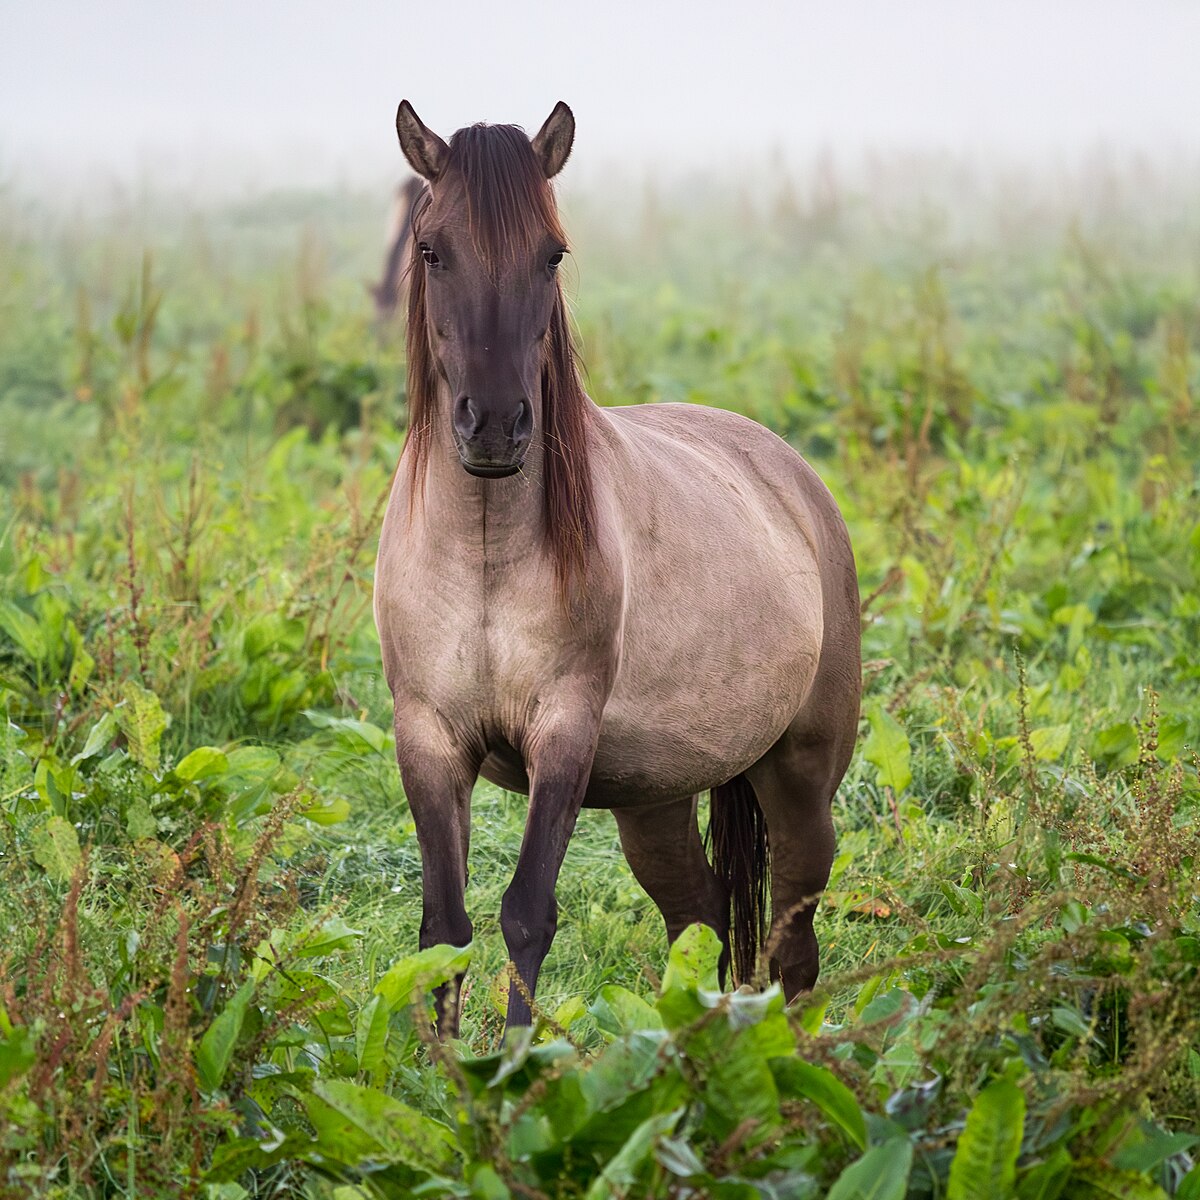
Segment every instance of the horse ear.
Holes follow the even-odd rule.
[[[432,182],[437,178],[444,166],[449,153],[449,148],[442,138],[426,127],[407,100],[402,100],[397,111],[396,126],[402,151],[415,172]]]
[[[567,161],[573,144],[575,124],[571,109],[560,100],[537,134],[531,142],[546,178],[550,179],[557,175]]]

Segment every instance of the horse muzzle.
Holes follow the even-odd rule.
[[[501,478],[513,475],[521,470],[532,433],[532,410],[523,398],[505,412],[495,413],[490,406],[479,404],[464,395],[456,402],[453,425],[456,447],[463,467],[469,474],[481,478]]]

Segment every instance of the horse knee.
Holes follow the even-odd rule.
[[[525,952],[546,953],[555,935],[557,926],[557,905],[552,892],[546,899],[531,895],[511,885],[504,895],[501,907],[501,929],[511,958],[516,959]]]

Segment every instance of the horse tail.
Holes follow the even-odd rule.
[[[752,786],[742,773],[726,783],[711,789],[709,836],[713,870],[729,891],[731,906],[730,949],[734,985],[753,982],[759,950],[765,942],[768,887],[770,868],[766,823]]]

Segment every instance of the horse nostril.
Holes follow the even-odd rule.
[[[455,405],[454,414],[454,426],[460,437],[466,440],[470,440],[477,434],[484,424],[484,417],[475,407],[469,397],[465,396],[459,398]]]
[[[521,443],[527,441],[532,434],[533,416],[531,407],[527,400],[523,399],[519,402],[517,415],[515,419],[511,436],[514,443]]]

